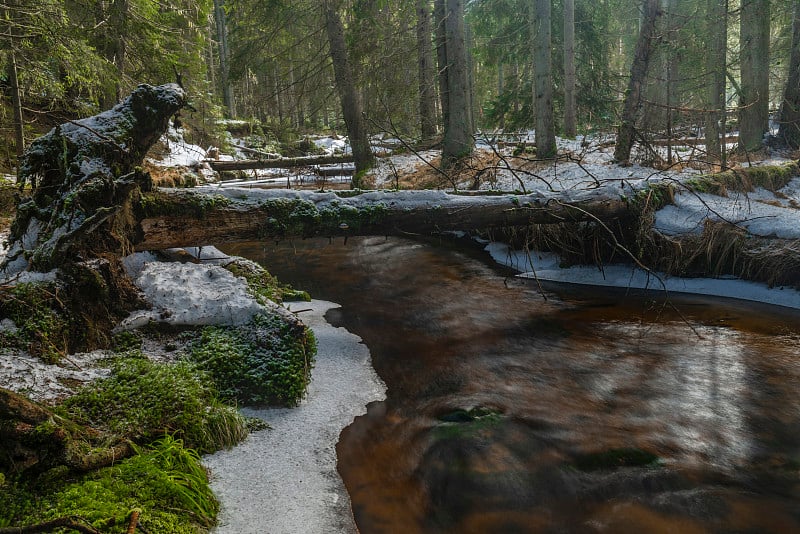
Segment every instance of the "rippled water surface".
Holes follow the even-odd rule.
[[[351,495],[357,523],[362,533],[581,532],[800,532],[800,314],[750,303],[702,299],[674,299],[675,311],[660,298],[568,286],[550,286],[543,297],[536,287],[514,280],[477,253],[401,239],[368,238],[334,242],[311,240],[276,245],[246,244],[225,249],[260,262],[283,281],[344,306],[329,318],[361,336],[372,352],[374,366],[389,388],[387,401],[374,404],[343,433],[338,447],[340,472]]]

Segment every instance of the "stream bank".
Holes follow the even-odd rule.
[[[384,399],[385,387],[372,368],[369,351],[359,337],[342,328],[334,327],[325,320],[326,312],[339,308],[337,304],[315,300],[310,303],[293,303],[292,307],[314,333],[318,342],[316,361],[306,398],[296,408],[243,408],[243,414],[266,421],[273,428],[253,433],[247,440],[231,450],[220,451],[203,459],[212,473],[211,486],[222,505],[216,534],[293,534],[353,533],[357,532],[350,508],[350,499],[336,470],[336,444],[340,431],[352,422],[353,418],[364,413],[366,404]]]

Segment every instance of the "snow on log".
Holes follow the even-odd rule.
[[[45,271],[74,257],[89,257],[105,252],[122,252],[126,249],[132,223],[126,209],[140,190],[148,190],[152,183],[150,177],[138,168],[147,152],[167,128],[169,119],[185,104],[185,92],[174,83],[160,86],[140,85],[127,98],[112,109],[85,119],[64,123],[33,142],[22,157],[20,164],[20,181],[32,185],[32,196],[19,204],[10,237],[10,248],[0,273],[8,275],[30,268]]]
[[[320,165],[344,163],[353,163],[355,158],[351,155],[324,155],[320,156],[308,156],[288,158],[250,160],[226,161],[209,160],[208,162],[212,169],[217,172],[249,170],[259,169],[280,168],[293,168]]]
[[[623,199],[588,197],[581,199],[546,198],[540,194],[520,195],[511,194],[467,196],[436,191],[364,192],[340,192],[316,193],[304,191],[246,189],[226,188],[207,192],[192,190],[162,190],[149,194],[142,199],[139,221],[139,238],[133,242],[136,250],[145,250],[230,243],[229,242],[276,238],[345,235],[388,235],[431,234],[436,232],[599,220],[607,222],[632,215],[628,205]]]

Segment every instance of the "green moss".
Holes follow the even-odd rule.
[[[210,452],[236,444],[247,435],[246,423],[238,411],[218,400],[211,378],[191,364],[185,362],[172,365],[156,364],[145,359],[128,357],[117,362],[110,377],[96,382],[82,389],[74,396],[66,400],[60,409],[64,415],[76,421],[142,442],[150,441],[167,432],[181,438],[190,446],[204,452]]]
[[[123,331],[113,335],[112,340],[112,349],[118,352],[125,352],[133,350],[140,350],[142,346],[142,338],[140,333],[136,331]]]
[[[139,202],[140,215],[144,218],[151,217],[184,215],[202,219],[208,212],[229,206],[231,201],[222,195],[199,194],[173,195],[166,196],[156,192],[142,195]]]
[[[168,534],[194,534],[205,531],[216,522],[218,504],[209,487],[207,476],[197,452],[183,446],[182,441],[166,436],[150,447],[138,450],[138,454],[113,466],[73,479],[63,472],[51,476],[49,480],[20,480],[0,494],[0,525],[28,525],[66,516],[79,518],[102,532],[113,534],[126,532],[130,512],[134,509],[140,510],[140,522],[146,531]]]
[[[780,189],[789,183],[792,179],[800,174],[800,167],[795,161],[782,165],[740,168],[723,172],[700,176],[685,183],[695,192],[708,193],[726,197],[728,191],[750,192],[759,187],[772,191]]]
[[[501,423],[502,419],[502,415],[497,411],[486,407],[476,407],[469,410],[459,409],[448,412],[439,416],[439,420],[443,422],[434,429],[434,437],[438,439],[449,439],[474,436]]]
[[[260,206],[268,215],[262,231],[264,236],[275,237],[325,235],[340,234],[349,231],[357,231],[366,226],[378,224],[383,220],[388,212],[387,208],[381,204],[374,204],[362,207],[356,207],[342,204],[336,200],[332,201],[329,205],[320,209],[312,202],[306,200],[281,198],[265,200]]]
[[[607,470],[622,467],[640,467],[656,465],[659,459],[657,456],[649,452],[633,448],[623,448],[619,449],[612,449],[596,453],[579,456],[575,461],[575,466],[578,470],[585,471]]]
[[[311,331],[305,327],[290,324],[278,316],[259,315],[255,317],[250,325],[243,327],[208,327],[203,330],[199,340],[194,342],[190,351],[190,358],[213,377],[221,394],[225,397],[246,404],[269,404],[296,405],[304,395],[308,384],[316,350],[316,342]]]
[[[297,300],[310,301],[310,296],[307,292],[293,289],[291,286],[282,284],[264,268],[253,262],[246,260],[238,260],[224,266],[237,277],[244,277],[247,281],[249,290],[255,299],[262,304],[272,302],[293,301]]]
[[[58,287],[52,283],[23,283],[0,290],[0,317],[11,319],[18,329],[15,333],[0,334],[0,341],[27,351],[49,363],[57,362],[69,349],[69,321],[61,301],[58,297]]]

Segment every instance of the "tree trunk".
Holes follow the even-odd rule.
[[[15,50],[12,42],[9,54],[9,60],[7,66],[7,73],[11,94],[13,113],[15,140],[17,160],[18,164],[21,159],[25,149],[24,124],[21,95],[19,84]]]
[[[800,148],[800,0],[795,0],[794,5],[793,33],[792,46],[789,68],[789,74],[781,108],[779,135],[790,148]]]
[[[332,0],[325,0],[324,5],[326,28],[334,71],[336,86],[340,97],[344,121],[347,128],[356,168],[356,174],[353,180],[353,187],[358,188],[361,173],[371,168],[374,163],[374,157],[370,148],[361,100],[356,88],[354,76],[345,41],[343,24]]]
[[[556,155],[553,102],[552,61],[551,52],[551,0],[534,0],[532,7],[532,25],[533,61],[534,83],[533,93],[536,132],[535,136],[537,158],[550,158]]]
[[[219,54],[220,70],[220,82],[223,94],[223,102],[227,110],[227,115],[230,119],[236,116],[232,87],[230,81],[230,50],[228,44],[228,35],[227,24],[224,0],[214,0],[214,15],[215,21]]]
[[[468,52],[466,46],[466,41],[463,0],[446,0],[444,25],[446,44],[446,62],[448,93],[448,119],[445,125],[442,155],[442,165],[446,168],[471,153],[474,146],[470,101],[469,70]]]
[[[566,137],[573,138],[577,135],[576,98],[575,90],[576,86],[575,45],[575,0],[564,0],[564,80],[565,86],[564,131]]]
[[[445,129],[449,122],[449,91],[447,53],[447,42],[445,26],[446,12],[445,0],[434,0],[434,18],[436,25],[435,37],[438,72],[438,79],[439,93],[442,117],[442,123]]]
[[[112,7],[111,19],[110,23],[112,29],[117,33],[114,37],[114,46],[113,63],[117,71],[118,78],[114,88],[114,101],[118,103],[122,96],[122,87],[125,74],[127,59],[127,41],[128,31],[127,31],[129,11],[129,0],[114,0]]]
[[[708,107],[710,111],[706,114],[705,128],[706,148],[710,160],[719,159],[724,166],[724,139],[721,143],[720,138],[725,136],[721,127],[724,123],[725,112],[726,108],[727,30],[728,0],[707,0],[707,30],[709,38],[710,49],[706,57],[706,70],[710,80],[708,84]]]
[[[433,138],[436,134],[435,82],[432,41],[430,0],[416,0],[417,24],[418,70],[419,88],[419,106],[421,137],[423,141]]]
[[[593,220],[593,216],[607,223],[629,215],[629,205],[622,199],[592,200],[569,203],[545,200],[536,195],[498,195],[466,196],[427,191],[368,192],[355,196],[349,193],[340,198],[333,193],[287,192],[227,188],[217,192],[227,199],[190,190],[156,191],[143,201],[136,250],[149,250],[276,238],[346,235],[390,235],[429,234],[450,230],[483,229]]]
[[[630,79],[623,103],[623,108],[620,124],[618,128],[617,141],[615,152],[615,160],[622,163],[628,162],[633,145],[636,129],[636,123],[642,102],[642,91],[657,37],[657,22],[662,13],[659,4],[659,0],[643,0],[643,18],[632,65]]]
[[[281,157],[255,160],[213,161],[208,162],[212,169],[218,172],[276,168],[291,168],[306,167],[314,165],[320,165],[346,163],[354,163],[356,158],[352,155],[322,155],[320,156],[306,156],[290,158],[285,158]],[[263,154],[268,157],[271,154]]]
[[[763,147],[763,137],[769,126],[769,56],[770,4],[769,0],[747,0],[742,3],[741,11],[740,46],[741,68],[741,87],[739,120],[740,134],[739,151],[745,153],[757,151]]]

